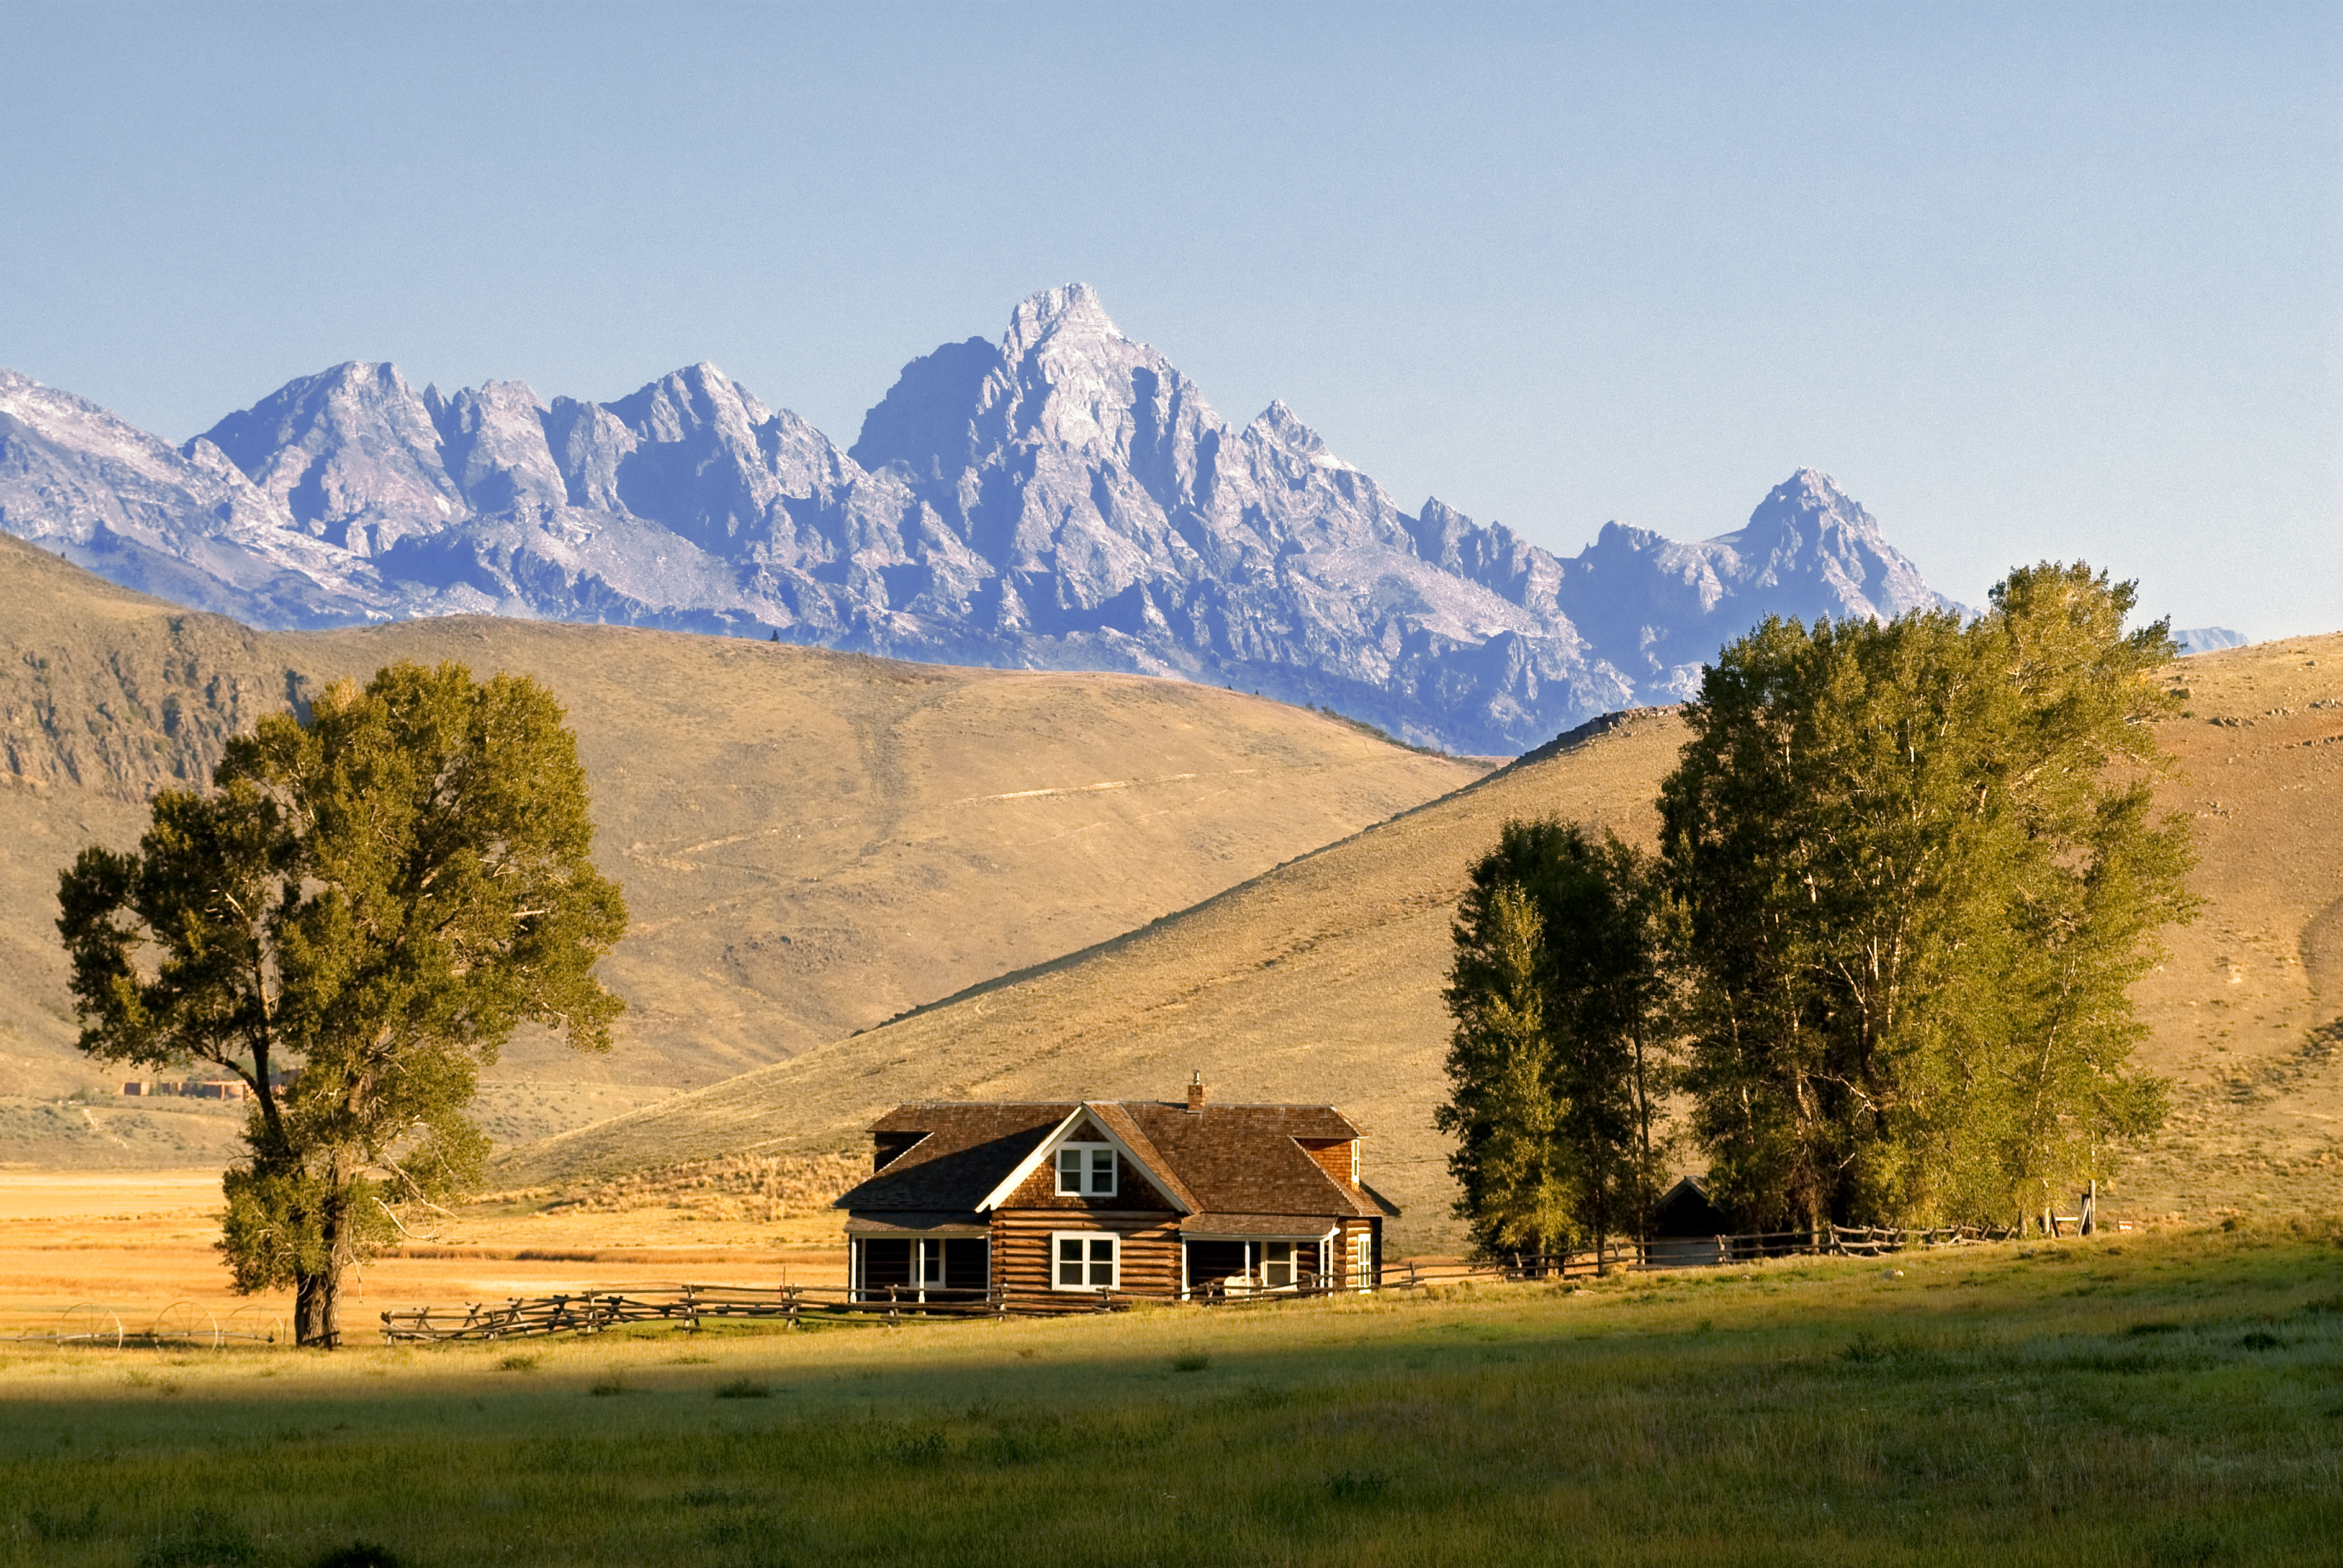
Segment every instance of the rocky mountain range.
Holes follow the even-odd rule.
[[[1077,284],[1025,299],[1001,338],[949,344],[907,366],[848,449],[702,362],[608,404],[542,397],[518,381],[418,393],[390,364],[348,363],[297,381],[176,448],[75,396],[0,370],[0,525],[118,583],[269,628],[316,628],[464,612],[766,637],[928,662],[1160,673],[1332,709],[1417,743],[1478,754],[1516,754],[1595,714],[1686,696],[1704,658],[1767,614],[1870,617],[1943,603],[1868,513],[1821,473],[1803,468],[1770,492],[1740,530],[1690,544],[1614,522],[1567,561],[1430,498],[1412,514],[1278,401],[1244,427],[1229,424],[1161,354],[1118,331],[1092,289]]]

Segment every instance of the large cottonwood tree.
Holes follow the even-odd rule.
[[[241,1291],[292,1287],[299,1343],[336,1345],[341,1277],[394,1232],[394,1204],[442,1202],[475,1183],[488,1142],[465,1116],[480,1072],[524,1020],[552,1025],[576,1048],[605,1050],[620,1001],[592,973],[627,923],[620,890],[592,867],[586,778],[560,709],[542,686],[506,674],[478,683],[462,666],[399,664],[320,695],[305,718],[276,714],[229,745],[208,792],[159,793],[149,829],[133,853],[87,848],[61,879],[59,928],[69,952],[87,1053],[163,1069],[197,1060],[236,1075],[251,1091],[246,1153],[226,1174],[223,1248]]]
[[[1711,1156],[1714,1194],[1759,1225],[2006,1220],[2036,1211],[2056,1188],[2105,1174],[2114,1148],[2161,1122],[2164,1087],[2128,1060],[2138,1035],[2126,990],[2158,957],[2157,929],[2189,913],[2190,829],[2183,818],[2153,815],[2149,778],[2160,762],[2149,721],[2170,706],[2153,672],[2176,653],[2164,622],[2125,633],[2135,593],[2081,565],[2044,564],[2012,573],[1977,620],[1923,611],[1884,623],[1769,621],[1724,651],[1684,714],[1693,737],[1660,794],[1664,867],[1675,897],[1694,1134]]]

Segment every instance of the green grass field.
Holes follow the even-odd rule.
[[[1166,1309],[1061,1322],[917,1325],[310,1353],[8,1351],[0,1362],[0,1560],[12,1564],[648,1564],[1702,1563],[2298,1563],[2343,1561],[2343,1255],[2337,1234],[2299,1229],[1964,1249],[1879,1262],[1810,1261],[1617,1280],[1570,1292],[1535,1284],[1239,1311]]]

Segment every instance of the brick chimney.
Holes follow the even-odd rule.
[[[1192,1074],[1192,1080],[1187,1088],[1187,1110],[1192,1112],[1200,1112],[1205,1102],[1207,1091],[1199,1069]]]

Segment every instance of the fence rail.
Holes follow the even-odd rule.
[[[1005,1317],[1120,1311],[1161,1298],[1102,1290],[1080,1299],[1061,1295],[1017,1297],[985,1292],[793,1285],[765,1287],[686,1283],[598,1289],[453,1308],[428,1307],[382,1312],[382,1332],[388,1342],[495,1340],[600,1332],[628,1323],[675,1322],[693,1331],[714,1320],[768,1320],[795,1325],[818,1321],[894,1325],[911,1318]],[[1825,1225],[1819,1230],[1619,1241],[1603,1248],[1504,1256],[1445,1264],[1411,1261],[1387,1265],[1371,1284],[1342,1275],[1310,1276],[1275,1287],[1235,1279],[1194,1291],[1188,1299],[1212,1308],[1239,1308],[1477,1281],[1568,1281],[1607,1273],[1724,1265],[1797,1255],[1875,1256],[1913,1250],[2017,1239],[2016,1230],[1963,1227],[1921,1230]],[[48,1330],[7,1335],[8,1342],[110,1347],[200,1347],[289,1343],[280,1317],[250,1302],[226,1313],[183,1300],[143,1325],[102,1304],[81,1303],[66,1310]]]
[[[842,1287],[789,1285],[769,1287],[678,1284],[509,1299],[501,1304],[472,1303],[462,1309],[426,1308],[382,1312],[383,1332],[388,1342],[497,1340],[573,1332],[592,1333],[628,1323],[669,1322],[697,1332],[708,1321],[735,1319],[777,1320],[792,1326],[812,1320],[900,1322],[905,1316],[999,1316],[1017,1312],[1016,1306],[981,1292],[928,1291],[925,1301],[907,1288],[889,1288],[883,1296],[867,1290],[859,1296]]]
[[[1120,1311],[1161,1298],[1103,1290],[1083,1299],[890,1286],[863,1289],[796,1285],[765,1288],[682,1284],[509,1299],[501,1304],[472,1303],[463,1309],[425,1308],[382,1313],[383,1333],[389,1342],[481,1341],[595,1332],[628,1323],[669,1322],[695,1331],[710,1320],[776,1319],[792,1326],[817,1320],[900,1324],[907,1318],[1006,1317]],[[1524,1252],[1453,1264],[1394,1263],[1370,1284],[1342,1275],[1312,1276],[1275,1287],[1230,1280],[1192,1292],[1187,1299],[1209,1307],[1239,1308],[1483,1280],[1573,1280],[1618,1272],[1721,1264],[1803,1254],[1858,1256],[2012,1238],[2016,1232],[1963,1227],[1922,1231],[1825,1226],[1822,1230],[1616,1242],[1603,1248],[1544,1254]]]
[[[1054,1292],[1048,1297],[890,1286],[853,1291],[840,1287],[789,1285],[771,1288],[684,1284],[509,1299],[502,1304],[472,1303],[462,1310],[426,1308],[382,1313],[384,1336],[390,1342],[478,1341],[593,1332],[634,1322],[679,1322],[694,1331],[709,1320],[778,1319],[792,1326],[816,1320],[899,1324],[909,1317],[1006,1317],[1120,1311],[1163,1299],[1102,1289],[1080,1303]],[[1797,1255],[1875,1256],[1903,1251],[2014,1239],[2016,1231],[1960,1227],[1923,1230],[1828,1226],[1818,1230],[1620,1241],[1603,1248],[1506,1256],[1447,1264],[1410,1261],[1390,1265],[1370,1284],[1342,1275],[1304,1276],[1293,1284],[1271,1286],[1227,1280],[1186,1298],[1207,1307],[1238,1308],[1476,1281],[1566,1281],[1612,1273],[1718,1265]]]

